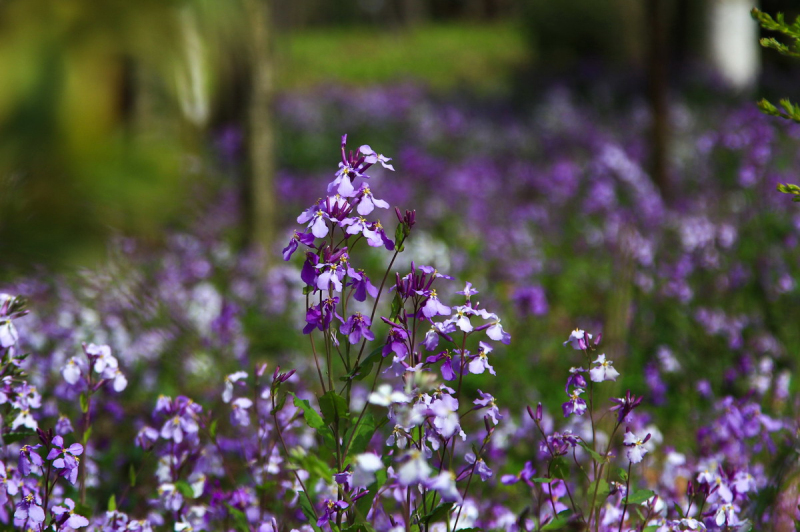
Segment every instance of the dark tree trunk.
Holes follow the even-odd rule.
[[[668,78],[668,66],[669,60],[666,41],[667,27],[666,15],[663,0],[648,0],[646,6],[646,26],[648,30],[647,74],[648,82],[648,95],[652,117],[650,137],[650,170],[653,180],[665,198],[669,198],[669,173],[668,162],[669,140],[669,113],[667,100]]]
[[[259,249],[269,256],[274,241],[276,206],[274,189],[275,155],[274,116],[273,118],[274,76],[273,29],[271,7],[271,0],[246,0],[246,4],[250,27],[251,73],[251,84],[246,145],[248,158],[245,191],[245,227],[247,244],[250,248]]]

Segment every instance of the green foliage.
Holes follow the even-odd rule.
[[[758,21],[762,28],[779,33],[790,40],[789,44],[782,43],[773,37],[760,39],[760,43],[763,47],[777,51],[781,55],[800,59],[800,16],[791,24],[787,23],[783,14],[779,12],[774,18],[754,7],[751,13],[754,19]],[[757,105],[763,113],[800,123],[800,106],[784,98],[779,101],[779,107],[765,99],[760,100]],[[800,187],[792,184],[779,184],[777,188],[780,192],[793,195],[792,201],[800,202]]]

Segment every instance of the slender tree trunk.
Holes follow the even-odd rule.
[[[274,186],[275,163],[275,144],[273,106],[275,69],[274,64],[271,0],[245,0],[250,26],[250,43],[252,75],[251,79],[250,102],[248,113],[247,142],[248,161],[244,196],[246,241],[248,246],[266,252],[269,262],[275,230],[276,206]]]
[[[667,51],[666,34],[667,23],[663,0],[647,0],[646,9],[646,25],[649,37],[647,60],[648,94],[652,117],[650,137],[650,169],[653,180],[660,190],[663,197],[668,198],[670,193],[669,186],[668,154],[669,148],[669,116],[667,97],[668,64],[669,60]]]

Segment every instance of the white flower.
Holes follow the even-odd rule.
[[[234,387],[234,384],[242,380],[247,378],[248,374],[244,371],[240,371],[228,375],[225,377],[224,386],[224,390],[222,394],[223,402],[228,403],[232,400]]]
[[[407,403],[411,400],[405,393],[398,391],[394,391],[390,384],[381,384],[376,391],[370,394],[368,400],[369,403],[387,407],[396,403]]]
[[[428,479],[431,472],[431,468],[427,463],[422,453],[418,450],[415,449],[406,454],[407,460],[397,471],[398,480],[401,485],[406,486],[423,482]]]
[[[623,444],[628,447],[629,447],[626,453],[631,463],[640,463],[647,452],[647,449],[644,444],[650,439],[651,435],[649,434],[642,440],[629,430],[627,430],[624,439]]]
[[[426,484],[428,489],[433,489],[440,493],[443,502],[461,502],[462,498],[456,486],[456,475],[451,471],[446,470],[441,472],[435,477],[429,480]]]
[[[28,409],[22,409],[20,413],[15,419],[12,424],[12,430],[15,430],[21,426],[24,426],[32,430],[36,430],[38,428],[38,424],[31,414]]]
[[[62,375],[68,384],[73,385],[77,383],[80,378],[82,373],[81,368],[75,357],[71,357],[66,363],[66,364],[61,370]]]
[[[590,370],[590,377],[592,382],[602,382],[608,380],[615,381],[620,374],[612,366],[613,362],[607,360],[605,354],[600,354],[593,363],[598,365]]]
[[[124,374],[117,368],[115,371],[113,379],[113,389],[118,393],[124,390],[127,386],[128,382]]]
[[[588,348],[588,343],[592,338],[591,334],[587,333],[583,330],[577,328],[572,331],[567,341],[562,344],[565,346],[569,344],[576,350],[582,350]]]
[[[375,473],[385,467],[381,461],[380,457],[373,453],[364,453],[356,456],[355,461],[355,466],[352,475],[351,482],[354,487],[366,487],[375,481]]]

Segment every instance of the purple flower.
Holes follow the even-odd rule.
[[[473,465],[472,471],[477,472],[480,476],[481,480],[485,482],[489,478],[493,475],[492,471],[485,462],[482,457],[477,457],[473,452],[468,452],[465,456],[465,458],[468,463]]]
[[[89,520],[85,517],[74,513],[75,504],[73,500],[67,497],[64,501],[64,506],[56,506],[51,510],[56,517],[56,522],[59,528],[65,525],[70,528],[76,529],[88,526]]]
[[[284,261],[288,261],[301,243],[307,246],[312,246],[314,241],[314,235],[311,233],[300,233],[295,230],[292,238],[287,246],[282,251]]]
[[[495,371],[488,361],[488,353],[494,349],[490,345],[481,341],[479,344],[479,351],[471,360],[468,365],[469,372],[475,374],[481,374],[487,369],[492,375],[496,375]]]
[[[331,519],[332,521],[338,513],[348,508],[349,504],[343,500],[334,501],[326,499],[323,506],[324,511],[317,521],[317,526],[321,527],[328,523]]]
[[[327,330],[335,316],[339,321],[343,321],[341,317],[336,313],[335,308],[339,301],[338,297],[324,299],[319,305],[313,306],[307,310],[306,320],[307,324],[303,330],[303,334],[308,334],[316,328],[322,331]]]
[[[65,415],[60,415],[58,421],[56,422],[55,429],[55,433],[62,436],[74,432],[71,422]]]
[[[388,209],[389,205],[386,201],[378,199],[374,197],[370,188],[366,183],[363,183],[356,197],[359,201],[356,209],[360,215],[365,216],[371,213],[374,209],[376,207],[384,209]]]
[[[36,495],[28,492],[16,506],[16,510],[14,515],[15,523],[24,524],[27,520],[34,524],[39,524],[45,522],[45,514],[41,504],[40,498]]]
[[[446,439],[458,432],[464,439],[465,435],[461,429],[459,421],[458,408],[458,402],[456,398],[451,395],[443,394],[438,398],[430,403],[430,411],[434,416],[433,425],[441,436]]]
[[[532,465],[532,461],[527,461],[521,471],[515,475],[511,474],[503,475],[501,478],[501,483],[508,485],[512,485],[522,480],[531,487],[534,485],[532,481],[537,470]]]
[[[430,296],[421,309],[423,314],[426,318],[431,319],[436,315],[449,316],[451,313],[451,308],[441,303],[437,295],[435,290],[431,290]]]
[[[374,335],[369,329],[371,322],[370,318],[361,314],[359,311],[347,318],[349,319],[341,325],[340,330],[342,334],[347,335],[351,344],[357,344],[363,337],[371,341],[375,339]]]
[[[578,367],[571,367],[569,371],[570,375],[567,380],[565,388],[565,392],[569,394],[569,390],[570,386],[574,386],[580,388],[585,388],[587,384],[585,378],[580,374],[586,371],[585,369]]]
[[[53,460],[53,467],[59,470],[59,474],[67,479],[70,483],[74,485],[77,479],[79,461],[78,457],[83,453],[84,449],[82,445],[78,443],[74,443],[65,449],[62,436],[58,435],[52,439],[52,446],[47,456],[47,460]]]
[[[580,416],[587,410],[587,403],[579,396],[586,391],[580,388],[575,388],[569,395],[569,400],[561,405],[565,417],[568,417],[573,414]]]
[[[365,157],[364,162],[370,165],[375,164],[376,162],[380,163],[382,167],[389,170],[394,171],[393,165],[387,163],[393,159],[385,157],[381,154],[376,153],[369,145],[362,145],[359,150]]]
[[[478,392],[481,398],[474,400],[474,404],[482,408],[486,408],[490,409],[486,413],[492,420],[495,426],[500,421],[498,420],[504,418],[500,413],[493,396],[478,389]]]
[[[160,436],[166,440],[171,440],[178,444],[182,442],[186,436],[193,436],[197,434],[199,427],[197,423],[189,413],[178,413],[167,419],[163,425],[160,432]]]
[[[432,364],[444,359],[444,362],[440,369],[443,378],[448,381],[454,380],[457,374],[452,365],[452,356],[450,350],[444,350],[436,355],[427,357],[426,363]]]
[[[144,450],[148,451],[152,449],[159,436],[159,432],[154,428],[148,426],[144,426],[138,433],[135,440],[137,445]]]
[[[433,351],[437,347],[440,336],[452,342],[452,338],[447,333],[454,332],[455,326],[451,323],[445,322],[443,323],[432,323],[430,329],[426,333],[423,343],[428,351]]]
[[[392,327],[389,332],[385,345],[382,351],[382,356],[387,357],[390,353],[394,353],[401,358],[405,358],[408,353],[408,348],[407,344],[408,336],[407,332],[403,329],[398,327]]]
[[[18,465],[19,470],[24,476],[28,476],[32,472],[39,474],[40,469],[43,465],[43,461],[40,455],[35,450],[41,447],[41,443],[34,445],[23,445],[19,452]]]
[[[348,286],[352,286],[354,290],[353,295],[354,299],[362,302],[366,300],[367,293],[368,294],[375,299],[378,295],[378,289],[372,284],[370,280],[362,270],[359,270],[357,278],[351,275],[352,279],[348,284]]]
[[[610,408],[609,411],[618,411],[618,422],[620,423],[627,418],[628,414],[642,402],[642,397],[637,397],[631,394],[630,389],[626,393],[625,397],[619,398],[611,398],[610,401],[617,403],[617,405]]]
[[[463,290],[455,292],[458,294],[463,295],[467,298],[468,302],[472,296],[480,292],[471,287],[473,286],[471,282],[466,282],[465,287]]]

